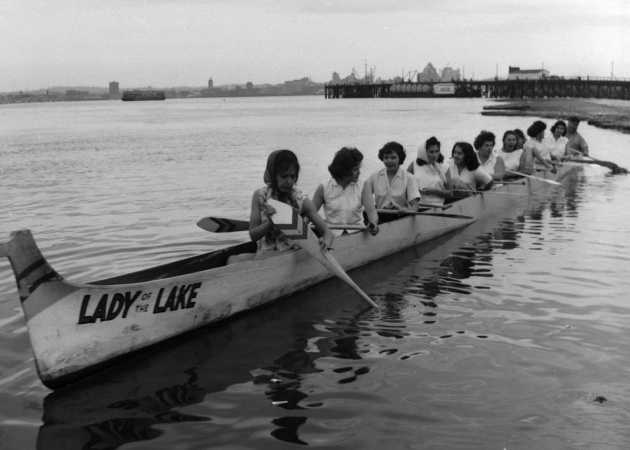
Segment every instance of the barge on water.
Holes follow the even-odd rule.
[[[164,91],[158,91],[150,90],[146,91],[138,90],[132,90],[130,91],[124,91],[122,97],[122,101],[140,101],[161,100],[165,100],[165,95]]]

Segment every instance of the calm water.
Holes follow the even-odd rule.
[[[618,449],[630,447],[630,306],[627,301],[630,245],[629,176],[610,176],[605,168],[590,166],[564,183],[533,198],[516,198],[513,207],[460,231],[351,273],[354,280],[383,307],[380,311],[365,310],[359,298],[335,279],[263,310],[121,366],[67,390],[51,393],[38,380],[12,273],[6,261],[0,263],[0,449],[84,449],[286,449],[302,446],[342,449],[503,449],[556,448]],[[297,152],[302,165],[300,187],[311,195],[318,183],[328,177],[326,166],[340,146],[354,145],[365,153],[364,175],[382,167],[375,153],[388,139],[402,142],[413,156],[420,141],[435,134],[448,152],[455,140],[470,140],[483,128],[501,135],[507,128],[527,128],[532,119],[480,116],[484,100],[333,100],[297,98],[172,100],[142,103],[100,102],[0,106],[0,240],[7,240],[10,231],[29,227],[52,265],[71,280],[87,281],[120,274],[245,241],[244,233],[213,235],[196,227],[195,222],[206,214],[247,219],[252,191],[261,186],[266,155],[273,149],[290,148]],[[581,125],[580,130],[590,143],[592,155],[630,168],[630,136]]]

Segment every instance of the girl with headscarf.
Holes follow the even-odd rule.
[[[407,171],[414,175],[416,181],[421,195],[421,200],[425,203],[443,204],[445,199],[451,195],[446,185],[447,181],[445,173],[445,169],[442,164],[444,158],[440,151],[441,149],[441,143],[434,137],[430,137],[418,148],[417,159],[408,166]]]
[[[257,242],[257,248],[256,259],[263,259],[280,253],[300,247],[284,235],[272,222],[275,209],[267,203],[270,198],[286,203],[297,209],[315,225],[320,236],[320,247],[323,253],[331,247],[334,238],[332,233],[311,202],[296,186],[300,168],[296,155],[291,150],[278,150],[271,153],[268,158],[264,179],[266,186],[255,191],[252,198],[249,235],[252,240]]]

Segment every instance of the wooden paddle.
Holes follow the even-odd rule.
[[[204,217],[197,222],[197,226],[207,231],[221,233],[230,232],[245,231],[249,231],[249,221],[214,217]]]
[[[230,232],[247,231],[249,230],[249,221],[223,218],[213,217],[204,217],[197,222],[198,226],[206,231],[220,233]],[[366,226],[358,224],[328,224],[328,228],[335,230],[367,230]]]
[[[628,173],[628,170],[619,166],[613,162],[593,159],[592,157],[588,159],[570,159],[565,163],[592,164],[599,165],[610,169],[614,174],[623,173]],[[559,164],[565,164],[563,162]]]
[[[529,196],[530,194],[512,192],[492,191],[494,190],[484,191],[476,191],[460,189],[455,189],[452,191],[456,192],[460,192],[478,194],[488,193],[493,194],[508,195],[525,196]]]
[[[347,274],[333,256],[330,251],[321,252],[319,240],[305,220],[300,214],[299,211],[284,203],[269,198],[268,204],[277,210],[271,219],[275,226],[279,228],[287,237],[293,240],[298,241],[298,245],[310,255],[334,274],[345,282],[351,287],[367,302],[373,307],[378,309],[378,305],[357,286]]]
[[[452,207],[452,204],[445,205],[430,203],[418,203],[418,206],[424,208],[438,208],[443,210],[448,209]]]
[[[537,180],[548,183],[549,184],[556,185],[560,185],[562,184],[558,182],[553,180],[548,180],[543,178],[537,177],[514,171],[505,169],[505,171],[512,174],[528,178]]]
[[[469,219],[474,219],[474,217],[462,215],[453,214],[437,213],[407,211],[403,211],[392,209],[377,209],[377,213],[388,214],[396,214],[402,216],[414,215],[431,216],[444,217],[448,218]]]
[[[523,181],[497,181],[496,185],[523,185],[526,183]]]

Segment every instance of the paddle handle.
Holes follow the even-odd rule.
[[[368,228],[364,225],[354,224],[329,224],[327,223],[328,228],[332,230],[365,230]]]
[[[452,204],[444,205],[432,203],[418,203],[419,208],[420,207],[433,208],[439,208],[443,210],[448,209],[452,207]]]
[[[249,221],[232,219],[209,217],[204,217],[197,222],[197,226],[207,231],[218,233],[232,232],[249,231]],[[358,224],[327,224],[330,229],[335,230],[367,230],[366,226]]]
[[[382,209],[377,209],[377,213],[392,214],[396,214],[401,217],[412,216],[431,216],[447,218],[467,219],[473,219],[473,217],[464,215],[453,214],[449,214],[438,212],[433,213],[427,212],[421,212],[405,211]],[[471,190],[466,192],[472,192]]]
[[[486,191],[475,191],[467,190],[453,189],[454,192],[460,192],[478,194],[484,194],[486,193],[490,195],[507,195],[524,196],[528,196],[531,194],[520,193],[514,192],[492,191],[494,190]]]
[[[441,215],[441,213],[427,213],[419,211],[406,211],[394,209],[376,209],[377,213],[390,214],[395,214],[403,216],[408,215]],[[451,206],[450,204],[449,207]]]

